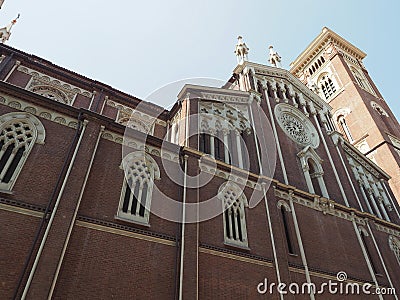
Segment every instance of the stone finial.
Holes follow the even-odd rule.
[[[10,24],[5,27],[1,28],[0,29],[0,43],[5,43],[9,38],[11,34],[11,28],[15,25],[17,21],[20,16],[20,14],[18,14],[18,16],[10,22]]]
[[[244,61],[248,61],[248,53],[249,49],[245,43],[244,44],[243,40],[241,36],[238,36],[238,41],[236,45],[234,53],[236,54],[237,58],[238,64],[242,64]]]
[[[269,46],[269,62],[272,66],[276,67],[281,68],[281,58],[277,52],[273,49],[273,46]]]

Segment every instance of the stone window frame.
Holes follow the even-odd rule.
[[[292,221],[290,217],[289,217],[292,213],[292,211],[288,203],[283,200],[279,200],[277,204],[277,207],[280,214],[281,219],[284,233],[286,241],[286,245],[288,253],[291,255],[296,255],[295,246],[295,235],[293,235],[292,230]]]
[[[219,188],[217,196],[221,201],[223,212],[224,243],[229,246],[233,246],[246,249],[249,249],[248,244],[248,240],[246,220],[246,215],[245,208],[248,207],[248,202],[247,198],[244,193],[243,189],[236,184],[230,181],[221,184]],[[232,233],[232,238],[227,230],[228,226],[230,229],[230,233]],[[236,238],[234,238],[233,233],[234,228],[235,230]],[[233,218],[231,218],[232,212],[235,214]],[[240,219],[240,224],[236,222]],[[242,238],[240,239],[239,230]],[[237,224],[237,227],[232,227]]]
[[[358,86],[364,90],[376,96],[372,88],[364,74],[357,68],[353,66],[350,66],[350,70]]]
[[[311,194],[315,194],[315,188],[313,183],[312,178],[317,178],[318,184],[321,191],[323,197],[329,199],[329,195],[323,178],[324,172],[322,166],[323,161],[318,155],[312,147],[308,146],[301,151],[296,155],[299,157],[302,169],[306,182],[308,189]],[[310,159],[315,170],[313,174],[310,174]]]
[[[9,136],[12,134],[14,139],[18,137],[17,147],[15,147],[7,160],[3,169],[0,175],[0,190],[7,191],[12,191],[22,169],[25,164],[30,153],[33,148],[34,144],[44,144],[46,134],[44,126],[36,116],[26,112],[12,112],[0,116],[0,140],[3,141],[5,137],[3,139],[3,131],[8,126],[15,124],[25,124],[29,127],[29,131],[22,127],[22,130],[17,130],[15,126],[11,126],[18,132],[11,131],[7,131],[5,135]],[[14,158],[21,146],[26,146],[8,182],[3,182],[3,177],[14,160]],[[0,150],[0,161],[12,141],[12,139],[8,139],[4,144]],[[22,136],[26,134],[30,134],[28,138]]]
[[[156,161],[148,154],[142,151],[136,151],[128,154],[124,157],[121,163],[120,168],[124,170],[124,179],[121,191],[117,214],[116,218],[126,221],[136,223],[143,225],[149,225],[150,211],[154,184],[154,180],[160,180],[160,170]],[[136,212],[133,214],[130,212],[135,201],[136,201]],[[127,212],[123,212],[126,200],[129,207],[126,208]],[[146,187],[145,192],[145,199],[141,198],[143,197],[143,189]],[[127,191],[129,191],[129,199],[125,199]],[[142,207],[143,207],[143,215],[139,214]],[[139,193],[136,198],[135,192]],[[145,205],[142,205],[144,201],[145,200]],[[139,190],[135,190],[137,186]]]
[[[275,106],[274,111],[275,117],[278,124],[285,134],[293,141],[299,145],[304,147],[309,146],[313,148],[318,148],[320,143],[319,135],[315,127],[309,119],[309,118],[296,108],[288,104],[284,103],[280,103]]]
[[[346,117],[352,112],[350,108],[346,107],[345,107],[338,110],[334,113],[333,118],[334,119],[336,123],[340,133],[351,143],[355,141],[348,126],[346,121]]]
[[[339,86],[336,81],[333,75],[328,72],[322,72],[318,77],[317,81],[317,85],[321,92],[321,96],[327,101],[333,98],[332,96],[336,94],[339,90]],[[326,91],[323,87],[325,87]]]

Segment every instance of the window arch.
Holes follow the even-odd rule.
[[[35,143],[43,144],[45,139],[45,131],[44,127],[38,118],[26,112],[18,112],[2,115],[0,118],[0,189],[11,190],[27,158]]]
[[[149,223],[150,210],[152,193],[154,181],[156,179],[160,179],[160,171],[158,166],[154,159],[149,155],[141,151],[129,153],[123,160],[121,166],[124,170],[125,176],[120,198],[120,201],[117,215],[122,219],[147,224]]]
[[[349,128],[345,119],[344,115],[340,115],[337,119],[337,122],[339,126],[339,129],[341,132],[349,142],[353,142],[354,140],[352,136]]]
[[[56,88],[51,86],[45,85],[38,85],[40,86],[35,86],[30,90],[33,92],[45,97],[56,101],[61,103],[70,104],[70,101],[65,93],[59,89]]]
[[[280,212],[283,227],[284,235],[285,233],[286,242],[288,253],[292,254],[296,254],[295,253],[292,235],[291,225],[289,222],[291,210],[289,206],[285,201],[281,200],[279,200],[277,205]]]
[[[389,239],[389,245],[391,250],[393,251],[398,263],[399,263],[400,266],[400,240],[397,238],[393,236],[390,236]]]
[[[364,76],[357,70],[353,67],[350,67],[350,68],[355,79],[358,85],[363,89],[368,91],[369,92],[371,91],[369,87],[369,85],[366,80]]]
[[[218,198],[222,200],[223,210],[224,236],[224,240],[226,244],[231,245],[244,247],[248,247],[247,231],[245,215],[245,207],[248,207],[247,199],[242,189],[238,185],[234,183],[229,181],[221,185],[218,191]]]
[[[337,89],[335,84],[331,78],[328,74],[329,73],[322,73],[318,80],[318,86],[322,91],[325,98],[327,100],[335,93]]]
[[[322,163],[322,159],[318,156],[314,149],[309,146],[307,146],[297,155],[300,159],[307,186],[310,193],[320,195],[326,198],[330,198],[329,197],[323,177],[324,172],[323,171],[321,163]]]
[[[345,107],[338,110],[333,114],[333,119],[335,120],[338,129],[346,139],[347,140],[352,143],[354,140],[349,127],[347,124],[346,118],[351,112],[350,108],[346,107]]]

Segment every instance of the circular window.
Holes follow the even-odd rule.
[[[275,110],[275,116],[279,125],[286,134],[291,139],[298,144],[304,146],[310,145],[311,147],[316,148],[319,146],[319,137],[317,132],[315,128],[311,122],[304,114],[294,107],[284,103],[276,105]]]

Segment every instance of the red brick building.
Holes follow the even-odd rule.
[[[236,49],[239,63],[229,81],[221,88],[187,85],[183,87],[173,108],[169,111],[33,56],[4,45],[0,45],[0,212],[1,216],[0,253],[0,293],[2,299],[339,299],[398,299],[393,290],[400,291],[400,209],[389,183],[391,171],[385,169],[386,153],[370,146],[374,156],[369,159],[358,148],[357,125],[345,116],[346,123],[341,123],[334,104],[346,106],[349,98],[357,94],[360,103],[367,97],[376,104],[365,104],[380,132],[388,132],[385,146],[394,154],[390,158],[399,162],[396,143],[387,139],[400,139],[400,127],[363,67],[363,81],[341,93],[337,92],[349,74],[345,56],[351,49],[340,37],[317,47],[322,53],[317,64],[337,71],[325,76],[320,86],[322,93],[332,98],[331,107],[300,80],[295,76],[307,69],[317,53],[296,60],[292,73],[284,69],[248,62],[246,46],[240,39]],[[328,281],[372,286],[369,293],[318,292]],[[315,284],[317,292],[292,294],[287,286],[296,284]],[[277,284],[287,284],[284,295],[276,290]],[[375,287],[382,288],[388,295],[374,295]],[[280,58],[272,52],[271,62],[277,66]],[[350,107],[352,116],[364,113],[359,109]],[[381,122],[373,113],[386,114]],[[263,289],[273,282],[271,293]],[[374,138],[376,132],[371,130],[367,138]],[[350,140],[347,131],[357,140]]]

